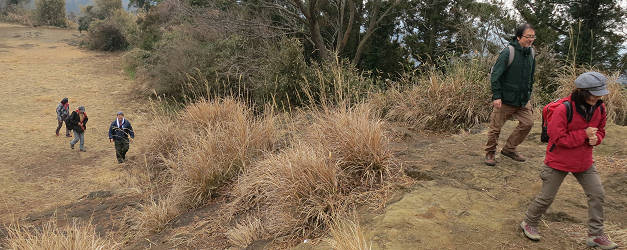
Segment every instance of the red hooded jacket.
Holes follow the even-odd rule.
[[[546,155],[544,163],[548,166],[555,169],[568,172],[581,172],[585,171],[593,165],[593,146],[589,145],[588,137],[585,131],[586,127],[594,127],[598,128],[596,135],[598,139],[595,146],[600,144],[605,136],[606,114],[604,105],[601,100],[593,106],[593,110],[586,115],[592,114],[588,122],[585,117],[586,112],[579,108],[576,108],[577,104],[572,101],[569,96],[573,111],[572,121],[568,124],[565,105],[561,105],[553,111],[552,117],[547,129],[547,132],[550,138],[547,146]],[[603,112],[601,111],[602,106]]]

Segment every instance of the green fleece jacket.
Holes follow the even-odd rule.
[[[521,47],[517,40],[509,43],[514,47],[515,54],[511,64],[508,68],[509,50],[506,46],[500,54],[492,70],[491,78],[492,100],[501,99],[503,104],[520,107],[524,107],[528,102],[531,96],[534,78],[535,66],[535,60],[532,55],[530,47],[525,48]]]

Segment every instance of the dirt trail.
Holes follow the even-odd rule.
[[[539,173],[544,158],[545,144],[539,142],[540,124],[536,123],[527,140],[519,147],[519,151],[529,158],[526,163],[519,163],[502,156],[497,156],[498,165],[494,167],[485,166],[482,161],[483,153],[481,149],[487,135],[485,128],[482,133],[457,135],[447,138],[433,138],[398,128],[394,129],[405,138],[395,145],[397,154],[408,169],[407,173],[419,182],[397,201],[389,205],[382,214],[364,215],[362,225],[373,241],[373,249],[585,249],[587,210],[586,196],[573,176],[569,175],[561,187],[554,202],[547,212],[539,229],[544,237],[542,241],[535,243],[524,238],[518,226],[528,205],[541,188]],[[607,129],[607,136],[602,145],[596,148],[595,159],[606,191],[605,220],[606,230],[620,246],[627,244],[627,198],[624,193],[627,188],[627,149],[623,146],[627,138],[627,127],[611,125]],[[502,134],[508,136],[513,129],[515,122],[508,122]],[[507,138],[501,138],[502,144]]]
[[[77,31],[49,28],[34,28],[0,23],[0,99],[3,103],[0,115],[0,134],[2,138],[0,160],[0,225],[34,212],[42,211],[71,203],[90,192],[102,190],[121,192],[122,166],[115,163],[115,152],[107,137],[108,124],[114,119],[115,111],[124,110],[140,135],[143,122],[135,110],[140,106],[137,102],[129,101],[129,91],[132,80],[128,79],[122,71],[119,54],[102,53],[84,50],[75,46],[79,35]],[[80,153],[76,150],[70,150],[69,142],[71,138],[55,136],[56,120],[55,107],[64,96],[69,98],[71,111],[81,105],[85,106],[89,119],[85,136],[86,153]],[[132,144],[129,156],[134,154]]]

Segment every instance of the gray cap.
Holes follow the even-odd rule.
[[[603,96],[609,94],[609,92],[606,85],[607,79],[604,75],[598,72],[587,72],[578,76],[575,81],[576,88],[588,90],[592,95],[597,96]]]
[[[85,112],[85,107],[84,106],[80,106],[79,105],[78,110]]]
[[[117,115],[123,115],[125,114],[121,111],[119,111],[118,110]]]

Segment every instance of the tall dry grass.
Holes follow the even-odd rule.
[[[393,185],[404,183],[402,171],[392,158],[387,140],[382,127],[382,122],[374,118],[368,105],[359,105],[353,108],[343,107],[332,110],[321,111],[313,116],[312,123],[303,133],[302,137],[297,137],[290,147],[277,154],[273,154],[249,168],[236,182],[230,195],[234,200],[228,205],[231,212],[227,215],[234,227],[228,234],[233,244],[243,247],[257,240],[270,239],[289,244],[295,240],[305,237],[315,237],[323,235],[336,218],[346,215],[355,207],[365,205],[376,207],[382,207],[387,199],[387,193]],[[261,223],[262,227],[254,226],[251,222]]]
[[[11,249],[24,249],[28,250],[51,249],[77,249],[96,250],[115,249],[118,247],[110,241],[99,237],[96,232],[94,226],[89,223],[82,223],[77,220],[73,220],[72,223],[64,226],[58,226],[54,217],[40,228],[30,227],[25,227],[15,224],[7,228],[7,238],[4,247]]]
[[[391,88],[384,93],[374,97],[369,101],[382,112],[386,119],[403,123],[415,129],[443,132],[457,132],[463,129],[468,129],[478,124],[488,120],[491,109],[489,105],[490,99],[490,87],[487,73],[491,65],[489,60],[475,59],[459,59],[451,61],[444,70],[432,68],[421,74],[415,72],[409,73],[402,78],[400,87]]]
[[[240,173],[265,154],[272,151],[279,135],[276,125],[275,115],[271,112],[255,116],[252,108],[234,99],[227,98],[210,101],[205,100],[191,104],[172,117],[160,117],[155,121],[153,130],[147,135],[150,139],[142,150],[147,160],[141,164],[153,164],[157,167],[146,167],[152,176],[148,181],[157,183],[146,183],[145,186],[155,187],[156,190],[150,190],[151,196],[133,218],[136,232],[154,232],[162,229],[179,214],[204,205],[213,198],[219,195],[220,190],[231,184]],[[163,197],[156,200],[152,197]]]
[[[335,218],[331,224],[329,230],[331,238],[327,240],[330,245],[333,249],[340,250],[371,250],[371,243],[365,234],[365,233],[356,219],[351,220],[343,218]]]
[[[324,110],[316,114],[313,125],[308,129],[305,140],[312,142],[317,142],[338,161],[339,166],[348,174],[358,177],[359,184],[370,187],[384,182],[384,177],[390,177],[390,167],[393,163],[392,155],[383,126],[383,121],[374,116],[375,110],[368,104],[361,104],[351,108],[341,107],[335,110]]]

